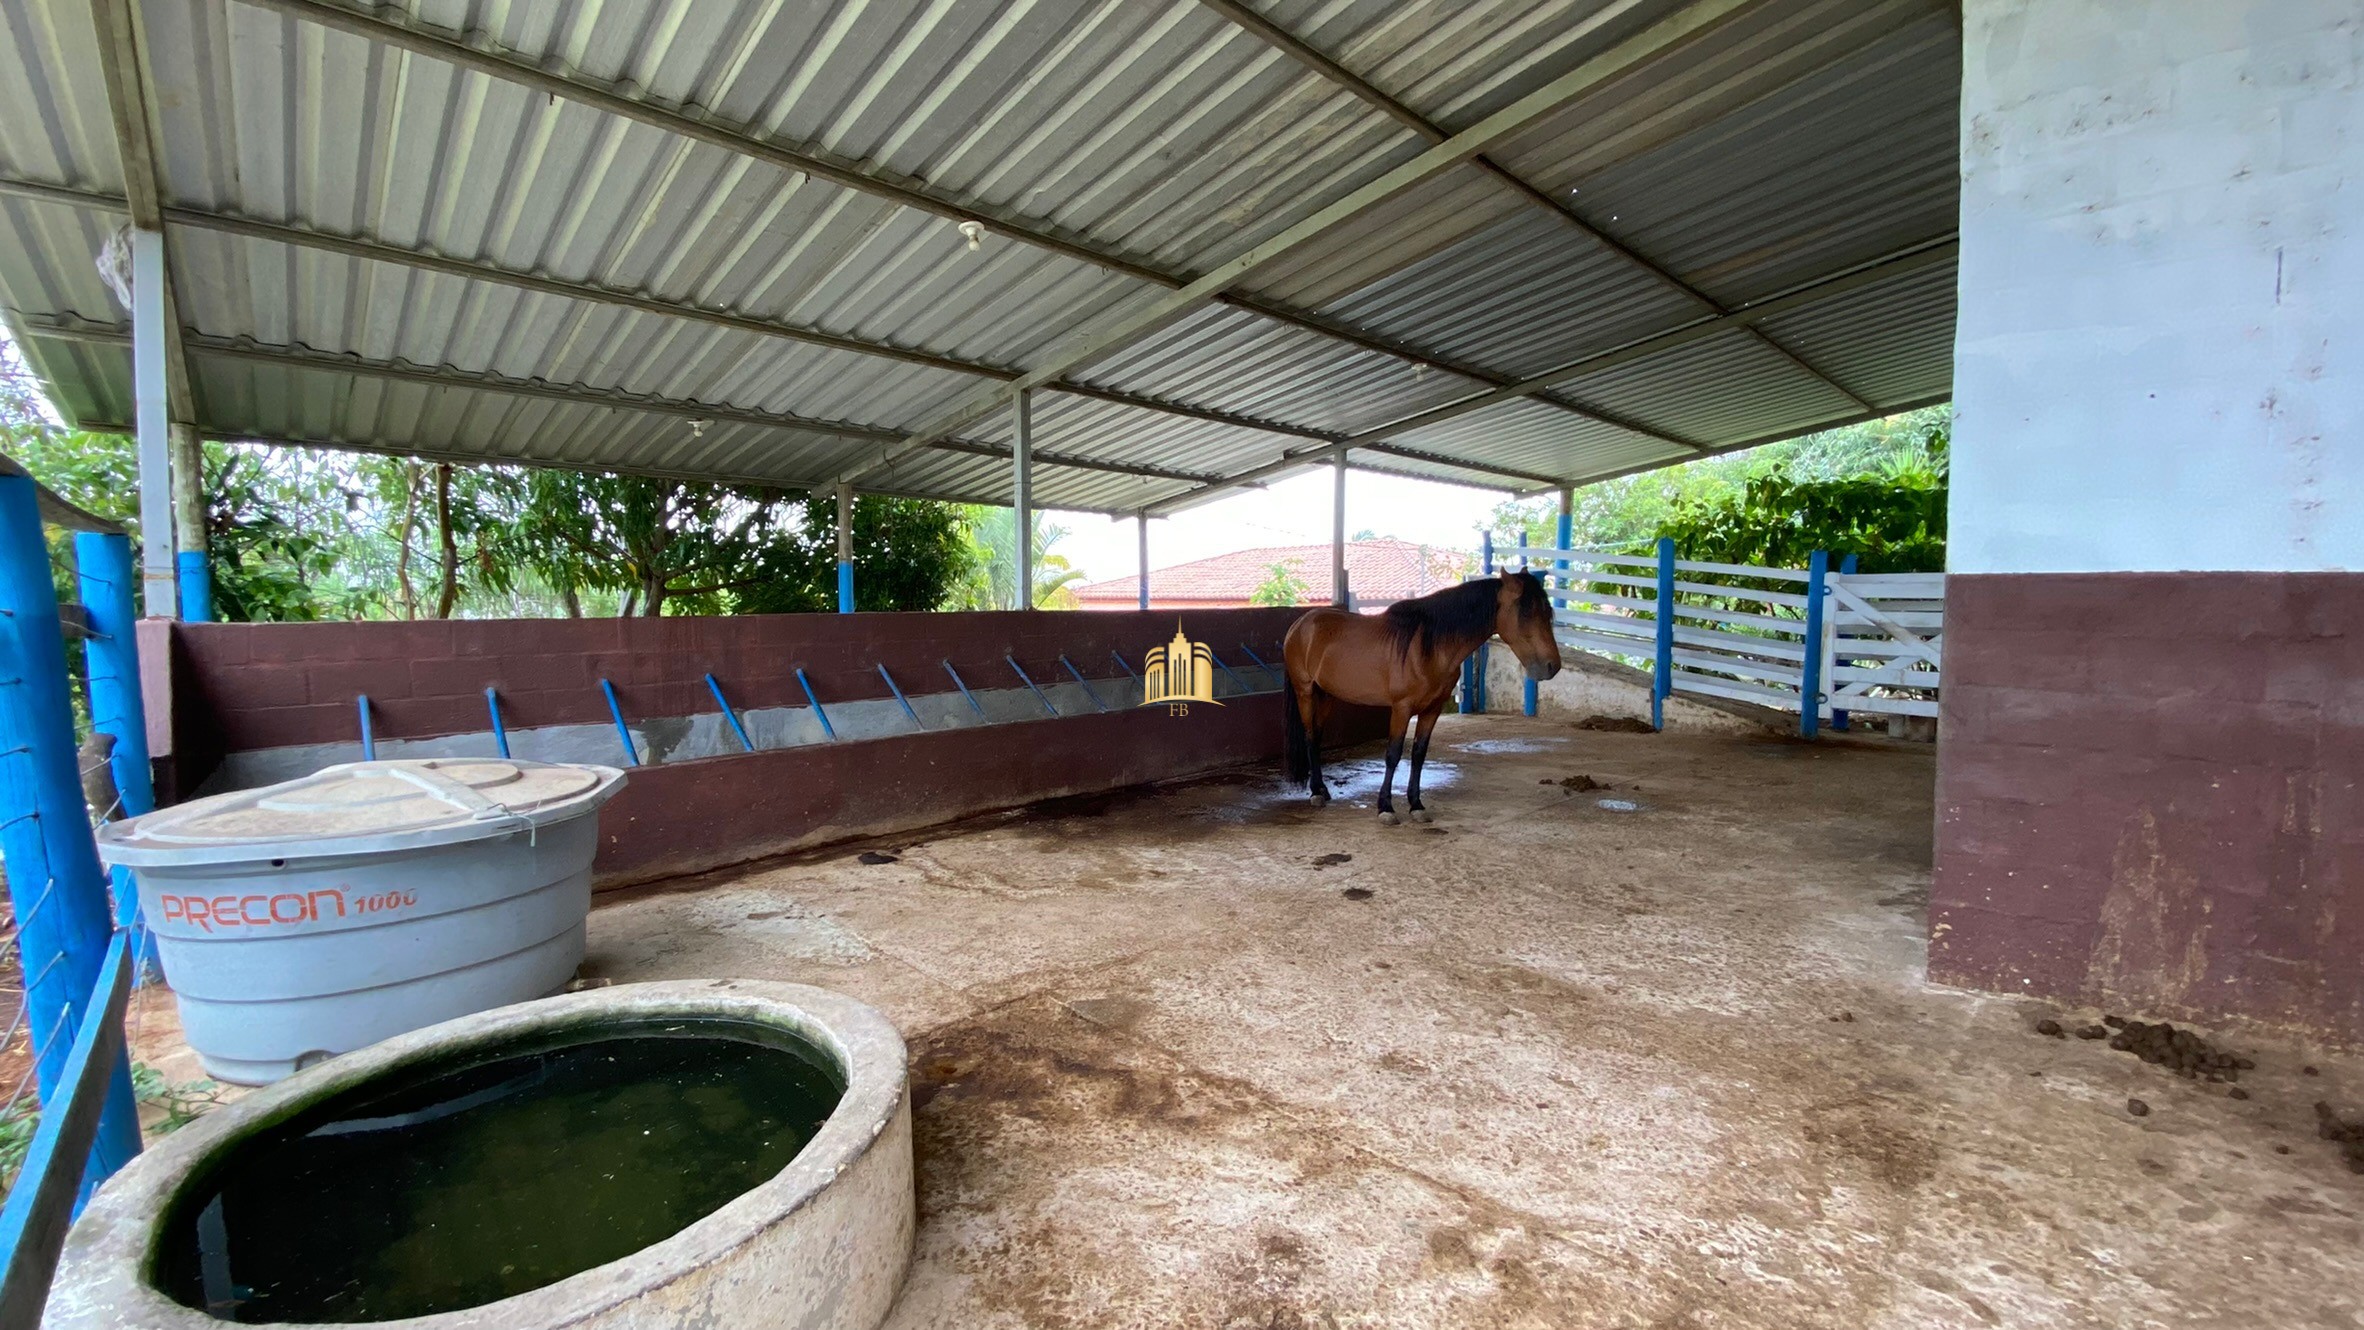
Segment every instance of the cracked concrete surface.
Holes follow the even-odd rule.
[[[2242,1102],[2093,1043],[2036,1036],[2037,1003],[1929,988],[1922,977],[1933,763],[1925,745],[1804,745],[1738,735],[1600,735],[1551,718],[1446,717],[1429,767],[1436,827],[1378,828],[1368,806],[1377,763],[1348,762],[1341,802],[1315,813],[1263,771],[1050,806],[894,841],[895,864],[859,865],[854,849],[605,898],[592,917],[589,973],[621,981],[734,975],[822,984],[871,1001],[912,1043],[921,1226],[894,1327],[1929,1326],[2364,1326],[2364,1184],[2312,1130],[2314,1099],[2364,1109],[2364,1061],[2240,1031],[2212,1033],[2258,1060]],[[1582,773],[1614,788],[1578,794],[1548,783]]]

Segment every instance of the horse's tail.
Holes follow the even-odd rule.
[[[1306,732],[1294,679],[1284,660],[1282,700],[1284,732],[1284,778],[1292,784],[1310,785],[1310,769],[1306,755]]]

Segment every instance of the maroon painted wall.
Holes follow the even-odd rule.
[[[2239,1016],[2364,1043],[2364,574],[2184,573],[1949,577],[1936,868],[1931,910],[1930,973],[1940,982],[2205,1019]]]
[[[141,654],[160,798],[169,803],[195,789],[228,752],[357,739],[356,696],[368,694],[380,738],[423,738],[489,730],[483,689],[498,687],[508,727],[607,722],[598,679],[611,679],[629,720],[713,711],[704,675],[711,670],[737,708],[806,704],[794,672],[801,666],[824,703],[889,697],[877,664],[883,662],[910,693],[949,692],[948,659],[973,689],[1022,687],[1004,655],[1012,655],[1039,684],[1066,680],[1062,653],[1090,679],[1123,677],[1112,650],[1138,670],[1145,651],[1170,639],[1177,619],[1169,613],[1017,613],[801,615],[694,618],[259,624],[142,624]],[[1050,797],[1112,789],[1279,755],[1278,697],[1264,695],[1173,718],[1157,707],[639,767],[603,816],[602,886],[713,867],[847,838],[888,833]],[[1253,654],[1272,663],[1297,609],[1191,611],[1184,628],[1236,667]],[[1339,746],[1384,734],[1384,713],[1345,707],[1327,739]]]
[[[1281,728],[1279,695],[1237,698],[1220,707],[1192,706],[1184,717],[1153,707],[852,743],[809,745],[636,769],[625,787],[601,814],[600,887],[614,887],[862,836],[900,831],[1052,797],[1109,790],[1279,756]],[[1380,725],[1363,724],[1363,737],[1384,731]]]

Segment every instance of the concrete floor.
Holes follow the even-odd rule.
[[[1448,716],[1430,770],[1437,825],[1386,829],[1349,799],[1317,814],[1263,773],[1035,810],[892,844],[899,863],[861,866],[850,852],[608,899],[593,915],[588,972],[622,981],[710,975],[795,979],[854,993],[885,1010],[912,1042],[922,1226],[894,1327],[1931,1326],[2364,1326],[2364,1184],[2312,1130],[2315,1099],[2364,1109],[2364,1061],[2254,1037],[2226,1041],[2258,1059],[2243,1102],[2092,1043],[2034,1035],[2040,1004],[1928,988],[1922,979],[1933,763],[1925,746],[1814,746],[1733,736],[1583,733],[1558,720]],[[1346,791],[1367,803],[1377,763],[1350,763]],[[1584,795],[1540,783],[1581,773],[1616,787]]]

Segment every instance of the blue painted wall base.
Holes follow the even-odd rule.
[[[188,622],[215,622],[215,617],[209,555],[204,551],[180,551],[176,558],[181,618]]]
[[[851,613],[855,611],[854,567],[851,561],[840,561],[837,565],[838,613]]]

